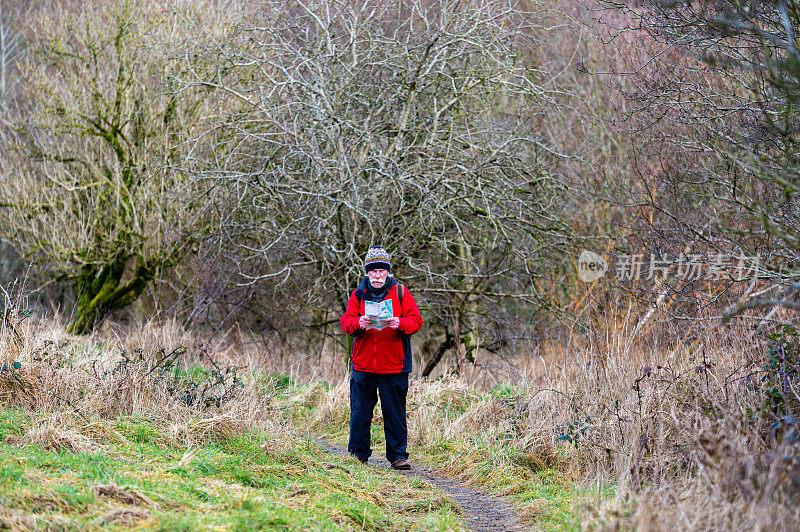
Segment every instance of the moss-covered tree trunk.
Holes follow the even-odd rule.
[[[25,106],[9,108],[0,131],[0,166],[14,169],[14,180],[0,180],[0,235],[32,263],[45,265],[43,280],[61,279],[71,283],[78,297],[69,329],[72,333],[87,334],[110,313],[132,304],[152,281],[195,249],[195,236],[204,233],[208,203],[195,180],[187,177],[185,149],[198,150],[194,133],[198,117],[204,113],[209,89],[179,89],[177,80],[187,78],[189,66],[173,46],[184,46],[181,38],[194,30],[184,22],[192,20],[195,7],[189,6],[152,16],[155,1],[126,0],[118,2],[89,2],[79,11],[56,10],[36,19],[37,35],[31,41],[23,81],[27,90]]]
[[[152,257],[149,261],[140,258],[136,258],[136,265],[130,278],[123,282],[130,257],[118,257],[104,264],[87,264],[82,267],[76,285],[79,294],[73,318],[68,327],[69,332],[76,334],[87,334],[109,313],[123,308],[131,304],[140,296],[147,284],[155,278],[160,261]]]

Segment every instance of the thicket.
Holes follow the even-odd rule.
[[[112,313],[175,317],[186,327],[209,326],[221,333],[233,324],[276,337],[280,345],[331,338],[344,346],[335,324],[344,299],[359,279],[364,249],[381,243],[390,250],[398,277],[418,294],[427,318],[422,360],[431,364],[448,352],[457,354],[457,369],[484,353],[521,353],[545,338],[592,337],[593,320],[620,303],[609,286],[634,302],[633,318],[639,331],[666,331],[652,322],[662,314],[692,320],[738,315],[752,308],[794,307],[796,231],[793,114],[797,9],[793,3],[704,2],[692,5],[573,3],[555,5],[486,2],[231,2],[154,4],[144,1],[95,4],[3,2],[0,22],[2,44],[2,173],[3,236],[32,268],[32,284],[67,283],[77,304],[64,310],[74,332],[89,332]],[[576,278],[574,261],[582,247],[604,253],[609,258],[640,254],[654,259],[696,255],[706,268],[714,255],[761,257],[757,280],[731,277],[715,283],[683,276],[674,268],[625,283],[611,278],[587,286]]]
[[[14,92],[4,99],[2,172],[16,177],[0,186],[4,237],[49,280],[69,283],[77,300],[69,322],[72,332],[88,333],[108,315],[138,301],[182,317],[186,325],[241,323],[262,330],[278,330],[295,320],[319,330],[332,324],[359,278],[365,248],[378,243],[388,247],[398,276],[422,296],[434,345],[473,361],[479,349],[498,351],[514,339],[500,323],[533,324],[552,303],[553,273],[563,269],[575,202],[564,194],[562,164],[566,157],[546,130],[570,95],[542,52],[549,34],[539,23],[552,14],[534,4],[482,0],[481,2],[229,2],[159,4],[129,1],[37,7],[22,25],[22,11],[16,13],[24,54],[7,54],[16,64]]]
[[[165,8],[141,1],[86,5],[4,2],[1,14],[3,136],[2,181],[3,235],[33,268],[36,283],[68,282],[78,304],[67,311],[73,332],[88,332],[109,315],[137,304],[139,314],[179,317],[185,327],[208,325],[221,332],[234,323],[287,341],[286,329],[299,322],[314,341],[334,330],[345,297],[359,279],[363,250],[378,242],[390,248],[399,278],[419,294],[427,317],[425,360],[452,350],[461,362],[481,352],[516,353],[526,340],[591,334],[591,318],[616,305],[606,282],[635,300],[639,330],[661,312],[683,319],[737,315],[751,308],[794,307],[796,230],[793,115],[795,4],[707,2],[685,6],[576,3],[562,6],[486,1],[384,3],[173,3]],[[675,267],[628,283],[608,279],[588,286],[575,279],[574,260],[582,246],[614,256],[641,254],[656,258],[696,255],[706,268],[714,254],[760,256],[759,279],[732,278],[713,283],[682,277]]]
[[[617,105],[615,130],[624,135],[629,151],[630,179],[610,184],[612,202],[636,205],[625,225],[629,236],[615,241],[620,250],[659,257],[698,254],[707,266],[714,255],[758,257],[758,266],[745,284],[735,277],[705,288],[701,279],[682,280],[673,271],[657,278],[653,291],[664,294],[675,315],[685,316],[687,305],[702,305],[727,319],[753,308],[765,309],[767,317],[775,316],[781,306],[797,310],[796,254],[798,241],[796,108],[798,71],[796,39],[800,10],[795,2],[702,1],[683,4],[669,3],[599,2],[593,13],[602,13],[602,23],[592,25],[600,38],[618,49],[632,50],[630,55],[619,54],[610,62],[588,62],[580,66],[589,74],[618,85],[624,101]],[[726,298],[732,291],[738,298]]]

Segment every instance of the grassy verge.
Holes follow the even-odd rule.
[[[282,376],[266,373],[260,364],[244,364],[241,352],[216,361],[207,350],[194,347],[190,339],[158,329],[127,338],[124,344],[65,336],[62,330],[27,321],[8,332],[0,327],[0,351],[5,353],[0,379],[0,465],[5,482],[0,487],[0,526],[21,529],[136,527],[152,529],[456,530],[463,528],[458,507],[438,490],[423,481],[334,457],[297,435],[300,425],[344,445],[349,425],[349,392],[347,379],[332,388],[322,382],[300,385]],[[572,467],[574,452],[547,433],[531,430],[531,421],[539,418],[529,407],[532,391],[510,385],[483,393],[454,378],[429,382],[414,381],[409,393],[409,441],[412,459],[495,495],[508,496],[534,528],[575,528],[581,523],[576,507],[583,500],[605,498],[609,490],[576,487],[583,474]],[[373,434],[376,456],[383,453],[382,419],[377,408]]]
[[[289,433],[278,434],[255,431],[186,448],[154,422],[138,417],[121,416],[115,419],[89,423],[60,420],[58,429],[47,419],[13,408],[0,415],[0,470],[0,526],[16,529],[85,529],[137,527],[158,530],[409,530],[460,530],[460,517],[450,501],[426,482],[365,467],[355,461],[335,462],[326,453]]]
[[[458,529],[460,516],[446,497],[425,483],[330,456],[296,435],[300,426],[344,444],[349,418],[348,383],[300,385],[266,372],[258,354],[220,346],[201,347],[191,336],[155,326],[117,342],[70,337],[54,324],[17,320],[14,327],[0,325],[0,527],[19,529],[88,528],[106,526],[176,529]],[[545,347],[536,374],[518,383],[482,392],[456,378],[413,382],[409,392],[409,447],[414,462],[434,466],[490,493],[510,497],[534,528],[683,529],[747,529],[782,523],[785,530],[799,529],[800,400],[797,395],[800,360],[800,341],[794,328],[764,338],[742,329],[735,337],[707,334],[689,344],[647,351],[611,330],[602,354],[582,345]],[[382,420],[376,408],[373,441],[377,456],[383,453]]]
[[[583,501],[614,498],[613,486],[580,486],[577,473],[569,468],[568,455],[574,451],[573,446],[566,442],[560,446],[538,443],[520,433],[526,413],[518,408],[517,400],[524,396],[524,391],[506,387],[501,390],[479,392],[455,382],[414,382],[411,387],[408,400],[409,452],[414,463],[435,468],[468,484],[499,496],[505,496],[518,507],[522,518],[530,525],[542,529],[575,529],[581,527],[575,507]],[[349,409],[346,381],[331,389],[324,385],[290,386],[283,391],[284,411],[298,424],[303,424],[341,446],[346,446],[349,427]],[[379,405],[373,418],[372,433],[373,457],[382,458],[386,449]]]

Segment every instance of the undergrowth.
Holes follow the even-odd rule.
[[[0,334],[1,475],[0,520],[11,528],[101,527],[107,523],[168,529],[212,528],[455,529],[462,527],[456,505],[431,486],[375,468],[331,457],[302,435],[310,430],[345,445],[349,418],[347,379],[330,385],[320,381],[301,383],[267,372],[268,360],[242,348],[198,346],[198,339],[162,324],[109,342],[68,336],[55,325],[20,319]],[[606,345],[545,346],[524,380],[482,391],[452,376],[432,381],[413,380],[409,392],[409,446],[412,462],[437,467],[469,484],[511,499],[529,524],[537,528],[707,529],[800,528],[800,395],[800,345],[794,329],[783,328],[766,337],[745,329],[699,335],[665,349],[646,348],[619,331],[609,331]],[[376,456],[382,454],[383,438],[380,410],[376,409],[372,435]]]
[[[0,491],[0,527],[16,530],[97,529],[113,526],[166,530],[462,530],[459,508],[439,490],[421,480],[367,468],[355,460],[337,460],[303,437],[283,413],[287,380],[252,367],[217,360],[208,352],[164,341],[163,331],[115,343],[68,336],[57,326],[20,320],[0,334]]]
[[[709,530],[763,528],[800,529],[800,344],[794,328],[783,328],[767,335],[753,329],[718,326],[718,330],[690,336],[692,340],[663,349],[650,349],[619,330],[608,332],[606,346],[584,347],[543,346],[541,360],[522,382],[481,392],[454,378],[412,382],[409,393],[409,443],[413,461],[438,465],[467,482],[510,497],[535,524],[547,528],[577,527]],[[317,385],[298,391],[293,415],[344,444],[347,436],[347,380],[329,389]],[[378,455],[384,440],[378,408],[372,434]]]

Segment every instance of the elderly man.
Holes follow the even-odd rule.
[[[406,398],[408,387],[408,375],[412,369],[410,336],[420,329],[422,320],[419,310],[410,292],[392,278],[389,254],[382,247],[373,247],[368,250],[365,260],[366,276],[349,298],[346,311],[340,320],[343,331],[355,337],[351,354],[352,370],[350,381],[350,397],[351,415],[348,451],[364,464],[372,454],[370,446],[370,428],[374,408],[380,395],[386,443],[386,457],[394,469],[410,470],[407,449]]]

